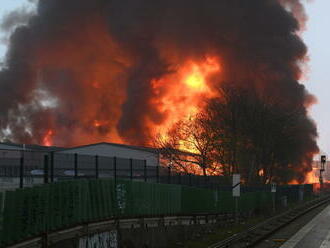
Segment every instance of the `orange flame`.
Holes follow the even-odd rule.
[[[313,170],[306,175],[306,179],[305,182],[309,184],[319,183],[319,177],[317,176],[318,170],[317,168],[313,168]]]
[[[205,106],[205,100],[214,97],[214,93],[212,90],[212,76],[221,73],[221,67],[218,59],[214,57],[208,57],[203,60],[187,60],[184,64],[179,66],[177,70],[173,73],[157,80],[152,80],[152,85],[157,95],[153,100],[152,104],[157,107],[160,112],[165,114],[167,118],[159,124],[150,124],[154,134],[161,134],[165,140],[167,139],[166,134],[174,125],[176,123],[183,120],[193,119],[196,114]],[[195,148],[190,144],[194,143],[188,140],[180,142],[180,149],[186,151],[193,153],[198,153]]]
[[[93,125],[96,129],[97,128],[108,125],[109,123],[107,121],[95,120],[93,121]]]
[[[36,63],[40,70],[41,78],[47,77],[47,73],[43,73],[43,68],[70,68],[75,76],[75,80],[79,83],[80,89],[79,93],[84,102],[84,111],[78,111],[72,114],[74,120],[79,119],[80,124],[73,130],[62,129],[58,127],[57,133],[61,136],[70,131],[71,141],[66,141],[64,137],[58,145],[78,145],[103,141],[108,141],[120,143],[130,143],[135,142],[139,145],[152,145],[152,137],[160,133],[166,133],[176,122],[194,115],[205,105],[205,100],[214,96],[213,85],[218,84],[221,71],[221,62],[218,56],[211,53],[204,57],[178,57],[175,49],[171,49],[168,44],[160,44],[160,55],[166,63],[168,72],[162,76],[151,79],[150,85],[152,94],[148,95],[148,104],[153,107],[149,114],[140,114],[145,130],[141,130],[151,139],[139,140],[129,140],[118,131],[118,125],[122,117],[122,107],[125,103],[128,96],[126,91],[127,85],[126,73],[136,66],[136,58],[128,52],[109,34],[107,26],[102,17],[97,15],[87,21],[82,21],[81,29],[72,28],[78,24],[73,22],[71,27],[74,31],[65,38],[71,42],[66,42],[62,40],[55,40],[46,46],[39,48]],[[60,89],[53,94],[55,98],[67,94]],[[82,43],[78,50],[76,43]]]
[[[51,130],[48,130],[43,139],[43,145],[46,146],[52,146],[53,142],[54,131],[50,129]]]
[[[217,58],[209,57],[201,61],[195,61],[189,60],[177,69],[176,73],[168,75],[157,80],[152,80],[152,85],[157,95],[153,100],[152,104],[158,107],[159,111],[167,115],[166,120],[155,127],[155,133],[164,133],[172,127],[176,122],[193,117],[204,106],[206,98],[207,99],[215,96],[212,90],[212,80],[210,80],[211,76],[221,72],[220,64]]]

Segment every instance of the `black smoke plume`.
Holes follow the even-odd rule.
[[[152,82],[176,71],[176,66],[188,59],[201,59],[210,54],[220,57],[222,69],[221,76],[212,80],[220,83],[221,81],[234,82],[244,87],[254,87],[264,98],[268,97],[288,108],[304,111],[306,120],[300,123],[310,128],[300,128],[309,132],[299,135],[304,137],[306,147],[304,156],[309,164],[313,154],[318,150],[315,140],[317,134],[315,126],[308,118],[306,108],[313,102],[313,98],[298,81],[302,73],[301,66],[305,62],[307,50],[298,33],[303,29],[307,18],[304,12],[303,6],[299,0],[127,0],[39,0],[36,13],[30,17],[27,24],[18,26],[11,34],[8,51],[4,65],[0,72],[0,137],[17,142],[32,143],[42,143],[48,130],[54,130],[53,140],[55,145],[75,145],[103,140],[127,142],[133,144],[148,144],[154,126],[172,117],[156,107],[153,100],[160,94],[152,86]],[[13,14],[17,20],[25,20],[26,15],[19,18]],[[2,26],[11,26],[10,23],[3,23]],[[245,82],[252,82],[248,86]]]

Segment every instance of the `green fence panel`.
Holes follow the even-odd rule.
[[[130,194],[130,197],[132,201],[132,208],[130,212],[134,215],[140,216],[147,215],[152,215],[152,209],[153,205],[151,191],[152,187],[156,187],[152,184],[146,184],[142,182],[133,182],[132,185],[133,186],[131,190],[132,196]]]
[[[107,215],[106,214],[106,201],[104,189],[103,185],[100,180],[97,180],[97,185],[99,193],[100,201],[100,217],[101,219],[105,219]]]
[[[103,205],[102,212],[102,218],[105,219],[109,218],[110,215],[109,210],[109,190],[107,188],[106,181],[101,179],[100,181],[99,179],[99,186],[101,191],[102,207]]]
[[[165,185],[152,183],[138,182],[133,182],[122,180],[117,181],[115,194],[116,202],[116,211],[117,215],[122,216],[149,216],[171,214],[176,214],[181,212],[181,196],[181,186],[175,185]]]
[[[70,181],[65,181],[65,182],[57,184],[57,188],[58,186],[60,189],[60,194],[61,204],[60,209],[61,213],[60,218],[61,216],[61,224],[60,228],[63,227],[65,227],[69,225],[70,207],[71,200],[70,197],[70,192],[71,188]]]
[[[40,218],[40,223],[42,232],[43,231],[47,231],[48,229],[48,223],[47,223],[49,212],[49,195],[48,197],[49,189],[49,184],[48,184],[41,187],[40,188],[41,197],[40,198],[39,197],[41,206],[43,206],[41,210],[39,218]]]
[[[311,184],[305,184],[304,187],[304,199],[310,199],[312,197],[313,193],[313,185]]]
[[[34,189],[34,194],[36,195],[38,208],[36,219],[37,227],[37,234],[46,230],[45,222],[44,219],[47,213],[46,214],[47,209],[46,204],[46,198],[44,194],[44,188],[47,186],[40,186],[32,188]]]
[[[90,200],[90,207],[91,205],[90,214],[90,220],[95,221],[98,217],[98,212],[97,205],[96,200],[97,202],[97,197],[95,191],[96,191],[95,182],[96,181],[92,180],[89,182]]]
[[[84,180],[80,182],[75,184],[74,190],[73,193],[75,196],[74,209],[73,220],[73,224],[76,223],[82,223],[83,217],[83,213],[82,208],[84,207],[83,204],[83,199],[81,191],[82,191],[81,186],[82,185],[88,183]]]
[[[211,213],[216,212],[217,197],[215,196],[215,192],[216,191],[207,189],[199,188],[195,188],[184,186],[182,186],[182,194],[181,198],[182,200],[181,205],[182,203],[182,207],[181,211],[185,213],[207,213],[205,212]]]
[[[107,180],[102,180],[104,189],[104,193],[106,198],[105,200],[106,204],[106,214],[108,218],[115,216],[115,206],[116,206],[114,202],[114,183],[112,180],[106,179]]]
[[[156,184],[155,186],[157,190],[156,190],[155,194],[158,194],[158,197],[155,197],[155,199],[159,199],[158,210],[158,214],[163,215],[174,215],[182,213],[181,208],[181,192],[182,187],[178,185],[177,185]]]
[[[70,182],[65,182],[65,186],[67,189],[65,193],[63,196],[65,202],[64,203],[63,202],[65,211],[64,214],[63,224],[67,226],[72,226],[72,225],[80,223],[79,211],[80,199],[80,195],[79,193],[80,189],[79,185],[83,184],[85,180],[82,180],[78,182],[68,181]]]
[[[169,193],[164,190],[164,186],[161,184],[156,184],[154,188],[154,192],[155,210],[156,215],[168,214],[169,210]]]
[[[51,213],[52,219],[51,230],[55,230],[61,228],[62,224],[62,214],[63,212],[61,210],[62,205],[64,206],[62,197],[61,196],[61,188],[60,186],[62,183],[63,182],[59,183],[51,184],[51,187],[50,192],[52,196],[52,200]]]
[[[17,206],[15,200],[16,196],[16,192],[8,191],[7,191],[5,195],[5,202],[3,214],[3,227],[2,234],[3,232],[2,239],[2,243],[7,244],[13,242],[15,239],[14,235],[15,235],[14,229],[15,231],[16,213],[16,208]]]
[[[26,227],[30,217],[31,221],[34,217],[35,216],[28,216],[30,208],[26,207],[26,206],[29,196],[24,189],[18,189],[17,191],[16,189],[15,204],[17,205],[16,210],[15,216],[16,218],[15,225],[17,229],[15,237],[15,240],[19,240],[25,238],[26,235],[27,237],[27,232]],[[15,228],[13,231],[15,232]]]
[[[233,213],[235,209],[235,200],[232,196],[232,192],[189,187],[187,186],[152,183],[125,180],[100,179],[96,180],[74,180],[21,189],[11,192],[6,191],[3,210],[3,230],[0,238],[6,245],[41,233],[45,231],[50,231],[67,227],[86,222],[102,220],[110,218],[169,215],[187,214],[222,213]],[[253,191],[255,192],[242,193],[238,200],[240,212],[248,212],[272,207],[272,193],[267,191]],[[286,195],[290,201],[298,200],[299,194],[304,189],[309,195],[311,187],[300,188],[296,186],[280,186],[277,198]]]
[[[100,187],[100,184],[98,180],[95,180],[95,190],[96,202],[94,203],[97,203],[97,220],[103,219],[105,214],[104,211],[104,204],[102,196],[102,187]],[[95,193],[93,192],[92,192],[93,194]]]
[[[114,215],[117,217],[124,216],[124,214],[126,210],[126,198],[125,193],[127,193],[127,189],[125,185],[119,182],[119,185],[117,180],[114,184],[113,189],[113,193],[112,200],[114,204]]]
[[[77,207],[77,216],[76,218],[79,223],[91,221],[93,219],[92,212],[91,199],[90,190],[90,186],[88,181],[83,180],[78,182],[77,183],[77,196],[78,194],[77,202],[78,206]]]
[[[257,197],[256,193],[252,193],[250,192],[248,193],[242,193],[240,197],[239,198],[239,211],[242,212],[247,212],[251,211],[255,209],[257,205]]]
[[[182,205],[181,198],[182,190],[182,186],[175,185],[171,185],[168,190],[167,192],[169,209],[169,214],[172,215],[182,213],[181,206]],[[165,187],[166,187],[166,185],[162,185]],[[166,189],[167,188],[163,189],[166,190]]]
[[[258,207],[261,209],[271,208],[272,206],[272,196],[273,198],[272,194],[274,193],[268,192],[258,192]]]
[[[170,196],[171,194],[171,189],[169,186],[168,190],[169,188],[168,192],[164,186],[165,185],[159,184],[154,184],[153,191],[154,212],[155,215],[160,215],[164,214],[164,215],[168,214],[168,216],[171,212],[170,202],[171,200]],[[174,193],[172,197],[176,197]]]
[[[100,211],[99,217],[102,219],[106,218],[107,214],[107,210],[106,205],[107,204],[106,199],[105,189],[103,184],[101,180],[97,180],[96,184],[98,192],[99,204],[100,204],[99,213]]]
[[[131,182],[131,190],[132,191],[129,193],[134,195],[134,199],[131,195],[127,195],[126,199],[127,198],[130,198],[131,202],[132,205],[130,206],[131,208],[129,212],[134,216],[138,216],[142,215],[144,210],[145,210],[146,206],[144,205],[146,200],[144,197],[146,192],[145,193],[146,187],[142,187],[144,186],[143,183],[139,182]],[[118,198],[118,192],[116,192],[117,196]],[[119,186],[118,186],[117,184],[117,190]],[[120,187],[124,187],[122,186],[120,186]],[[120,206],[120,205],[121,204],[117,205]],[[122,188],[121,191],[123,190]]]
[[[217,208],[219,212],[224,213],[233,213],[235,210],[235,202],[231,191],[218,191],[218,206]]]
[[[54,190],[55,184],[51,184],[49,185],[48,186],[48,190],[47,188],[48,194],[48,209],[47,222],[48,226],[47,231],[49,231],[53,230],[56,222],[54,214],[54,207],[55,203]]]
[[[34,235],[38,233],[39,229],[37,218],[38,218],[38,214],[40,210],[41,206],[39,206],[38,192],[38,188],[26,188],[22,190],[22,195],[23,203],[21,213],[21,217],[23,225],[21,226],[23,235],[29,237]]]
[[[45,203],[44,199],[43,190],[44,186],[38,186],[32,188],[32,193],[35,203],[34,203],[36,207],[35,214],[34,222],[35,224],[35,229],[31,231],[31,235],[35,235],[45,230],[44,221],[43,221],[45,214]]]

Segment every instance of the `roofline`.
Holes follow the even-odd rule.
[[[144,151],[147,152],[154,153],[158,154],[159,153],[157,149],[155,148],[139,146],[135,146],[123,144],[114,143],[106,142],[98,142],[100,143],[96,143],[84,145],[67,148],[65,148],[55,151],[58,152],[65,151],[82,148],[89,147],[97,145],[110,145],[119,147],[126,148],[134,150]]]
[[[24,146],[22,144],[18,144],[9,142],[0,142],[1,145],[5,145],[10,146],[18,147],[22,148]]]
[[[32,144],[21,144],[6,142],[0,142],[0,144],[1,144],[14,147],[21,150],[24,149],[24,145],[26,145],[25,149],[33,151],[33,150],[45,152],[59,152],[71,150],[76,149],[98,145],[103,145],[101,144],[120,147],[128,149],[142,151],[157,154],[161,154],[162,152],[162,148],[157,148],[140,146],[136,146],[124,144],[115,143],[107,142],[102,142],[72,147],[67,148],[61,147],[55,147],[57,146],[51,147]],[[198,156],[198,154],[192,153],[185,151],[179,150],[175,150],[183,155],[194,156]]]
[[[37,151],[44,152],[55,151],[59,149],[63,149],[62,147],[50,146],[45,146],[34,144],[22,144],[7,142],[0,142],[0,144],[8,146],[11,146],[21,150]]]

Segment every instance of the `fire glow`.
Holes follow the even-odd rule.
[[[313,98],[299,82],[302,70],[301,65],[306,60],[307,50],[305,45],[297,34],[306,18],[297,18],[305,16],[301,0],[250,1],[248,5],[246,0],[230,1],[222,0],[216,1],[194,0],[187,4],[183,1],[141,0],[136,1],[72,0],[36,0],[36,11],[29,19],[26,24],[8,28],[13,31],[9,36],[9,48],[4,65],[0,71],[0,114],[0,139],[14,142],[62,146],[75,146],[104,141],[149,146],[157,133],[166,134],[178,121],[192,118],[206,106],[206,100],[218,96],[217,89],[225,82],[240,88],[250,88],[263,98],[281,104],[289,112],[303,113],[295,135],[299,141],[299,157],[293,156],[292,165],[304,164],[298,174],[310,171],[311,159],[318,150],[316,142],[317,129],[305,113]],[[185,150],[193,151],[187,145],[182,144]],[[15,16],[20,20],[20,12],[15,12]],[[16,25],[16,21],[6,21]]]
[[[203,61],[198,63],[198,62],[189,61],[179,68],[177,72],[167,76],[158,80],[154,80],[152,84],[156,92],[158,93],[153,103],[161,113],[163,113],[168,117],[159,125],[155,125],[153,128],[153,134],[164,133],[170,129],[175,123],[181,120],[191,118],[201,110],[205,103],[205,100],[209,98],[214,97],[214,93],[212,91],[212,84],[207,80],[213,75],[221,73],[220,64],[215,58],[208,57]]]
[[[152,84],[157,96],[151,101],[155,101],[154,104],[157,109],[167,117],[162,123],[158,124],[149,123],[149,127],[154,135],[168,131],[175,123],[183,119],[192,118],[195,114],[199,112],[205,103],[205,100],[214,96],[212,92],[212,86],[208,80],[212,76],[216,74],[219,75],[221,72],[221,68],[218,60],[214,57],[207,57],[206,59],[197,62],[195,61],[189,60],[176,70],[177,71],[157,80],[153,80]],[[106,120],[92,120],[91,127],[96,129],[104,128],[111,129],[113,124]],[[43,138],[43,144],[47,146],[52,145],[52,138],[54,134],[53,130],[48,130]],[[102,90],[102,84],[97,81],[93,81],[92,86],[97,90]],[[189,148],[183,145],[183,148],[192,152]],[[115,142],[123,142],[120,138]],[[114,141],[112,137],[108,141]]]
[[[42,144],[45,146],[52,146],[53,144],[53,139],[52,141],[54,134],[55,134],[53,130],[48,130],[44,137],[43,136],[43,140]]]

